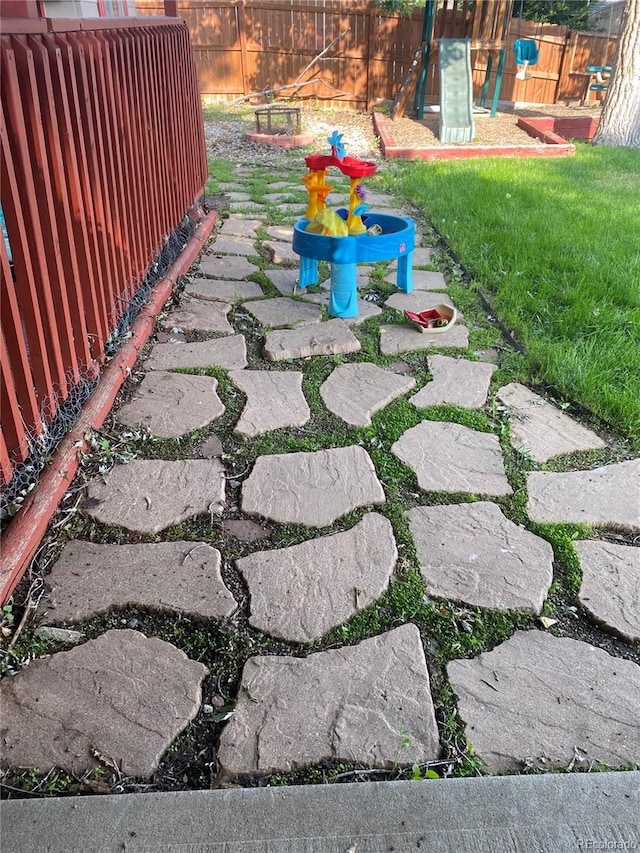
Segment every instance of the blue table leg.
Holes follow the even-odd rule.
[[[330,317],[347,318],[355,317],[359,315],[357,300],[356,278],[357,264],[341,264],[333,263],[331,270],[331,287],[329,305],[329,313]]]
[[[406,293],[411,293],[413,289],[412,276],[412,261],[413,251],[397,257],[397,285],[398,289]]]
[[[302,290],[307,287],[318,283],[318,263],[316,259],[302,256],[300,257],[299,280],[299,286]]]

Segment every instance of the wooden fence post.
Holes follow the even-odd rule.
[[[247,48],[246,25],[246,10],[245,6],[246,0],[239,0],[237,5],[238,15],[238,29],[240,44],[240,53],[243,95],[249,94],[247,67]]]
[[[374,14],[378,14],[377,8],[374,4],[370,4],[367,14],[368,26],[368,33],[366,53],[363,59],[366,69],[366,99],[365,108],[368,113],[373,99],[372,92],[374,80],[371,70],[371,63],[374,52],[374,23],[373,18]]]

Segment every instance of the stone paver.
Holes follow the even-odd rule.
[[[250,201],[251,195],[248,193],[240,191],[231,191],[226,193],[230,200],[237,203],[246,202]]]
[[[414,625],[406,625],[353,646],[313,654],[303,659],[270,656],[249,658],[243,670],[239,697],[233,716],[222,732],[217,757],[223,773],[227,777],[255,773],[286,772],[323,761],[346,761],[387,768],[435,759],[440,753],[437,728],[429,686],[429,678],[418,630]]]
[[[597,435],[574,420],[538,395],[519,383],[512,383],[499,389],[497,393],[498,399],[508,407],[510,414],[511,440],[514,447],[527,453],[538,462],[545,462],[551,458],[566,453],[602,448],[607,445]]]
[[[488,502],[442,506],[416,507],[407,513],[420,564],[420,570],[425,579],[428,594],[479,607],[523,610],[539,614],[553,579],[553,550],[550,544],[507,519],[495,504]]]
[[[246,342],[243,335],[235,335],[222,338],[193,343],[175,344],[157,344],[152,350],[150,355],[145,364],[146,370],[169,370],[179,368],[204,368],[216,366],[231,370],[241,369],[247,365],[246,352]]]
[[[231,201],[231,210],[235,212],[241,211],[250,213],[252,217],[266,215],[266,206],[261,203],[250,201]]]
[[[527,513],[532,520],[542,522],[582,522],[605,527],[619,528],[633,532],[640,532],[640,502],[638,498],[640,478],[640,458],[589,470],[562,473],[546,472],[533,472],[527,475],[528,502]]]
[[[438,355],[428,356],[428,366],[434,378],[410,398],[410,402],[417,407],[423,408],[431,405],[450,404],[471,409],[480,408],[485,405],[492,376],[497,368],[495,365],[482,362],[475,362]]]
[[[266,230],[267,235],[274,240],[281,242],[291,242],[294,234],[294,229],[292,226],[284,225],[277,225],[275,226],[269,226]]]
[[[343,320],[335,319],[315,325],[302,327],[292,330],[278,330],[269,332],[266,336],[263,352],[264,357],[270,361],[278,361],[288,359],[304,358],[314,355],[326,355],[357,352],[361,349],[361,344]]]
[[[237,608],[236,601],[224,584],[221,575],[221,556],[219,551],[202,542],[181,541],[146,544],[107,545],[74,540],[67,544],[47,579],[48,591],[40,601],[39,610],[47,624],[81,623],[107,611],[132,607],[156,612],[178,612],[208,619],[228,618]]]
[[[390,521],[376,513],[370,513],[348,531],[314,539],[287,548],[254,553],[235,562],[245,578],[251,598],[249,623],[261,632],[295,642],[307,642],[321,637],[372,603],[386,590],[397,559],[397,550]]]
[[[439,272],[429,271],[417,269],[412,269],[412,281],[414,293],[417,292],[421,293],[431,291],[441,291],[447,288],[447,284],[443,274]],[[392,271],[386,276],[385,281],[394,285],[396,284],[396,273]],[[447,300],[439,300],[444,303]],[[414,310],[410,308],[407,310]]]
[[[279,292],[285,295],[290,295],[296,291],[299,275],[299,269],[270,269],[265,271],[265,274],[275,286]]]
[[[248,519],[225,519],[222,524],[222,530],[224,535],[229,535],[242,542],[251,543],[270,538],[271,532],[271,528]]]
[[[225,221],[220,229],[220,234],[226,236],[238,236],[248,238],[255,241],[257,229],[263,225],[262,221],[258,219],[238,218],[234,214]]]
[[[247,395],[247,402],[235,428],[236,432],[249,437],[253,437],[277,429],[299,427],[307,423],[310,418],[310,410],[302,390],[303,373],[295,371],[273,371],[235,371],[230,374],[230,379]]]
[[[218,235],[213,245],[213,254],[218,255],[251,256],[256,256],[258,253],[254,244],[254,240],[245,237],[232,235]]]
[[[292,266],[298,266],[299,262],[299,256],[293,250],[291,243],[272,240],[263,241],[263,246],[269,253],[271,257],[272,263],[279,265]]]
[[[384,303],[386,307],[390,307],[402,312],[408,310],[417,313],[434,308],[439,304],[450,306],[455,306],[448,294],[431,291],[415,290],[411,293],[398,292],[391,295]]]
[[[282,296],[275,298],[249,302],[242,306],[258,320],[263,326],[275,328],[310,325],[320,323],[322,319],[322,312],[319,306]]]
[[[138,387],[133,399],[118,411],[117,416],[120,423],[147,428],[152,435],[165,438],[176,438],[205,426],[222,415],[225,411],[225,407],[216,393],[218,383],[215,378],[171,373],[163,371],[150,371]]]
[[[213,435],[201,443],[197,448],[198,455],[202,458],[210,458],[221,457],[224,451],[222,443],[218,436]]]
[[[369,318],[380,315],[383,310],[373,303],[364,299],[358,298],[357,301],[358,311],[358,315],[354,317],[344,319],[343,322],[351,327],[356,326],[364,322]],[[299,295],[306,301],[319,305],[329,306],[330,295],[328,291],[321,293],[305,293],[304,290],[299,291]],[[324,287],[321,283],[320,287]]]
[[[636,760],[640,752],[640,726],[637,719],[640,702],[640,668],[633,662],[609,655],[602,650],[582,642],[533,630],[518,632],[492,651],[470,660],[456,660],[447,665],[447,672],[457,699],[460,716],[466,724],[466,736],[477,754],[495,774],[518,771],[526,762],[549,770],[551,766],[568,766],[575,758],[577,748],[587,761],[602,762],[612,767]]]
[[[369,456],[363,448],[358,446],[345,447],[318,451],[261,456],[257,459],[253,469],[242,488],[242,512],[283,523],[303,524],[311,527],[325,527],[356,508],[384,503],[385,495]]]
[[[181,332],[169,332],[158,330],[155,334],[156,343],[186,343],[187,339],[185,335]]]
[[[469,344],[469,335],[468,328],[457,321],[452,328],[440,333],[429,334],[420,332],[411,325],[381,325],[380,330],[380,350],[383,355],[396,355],[404,352],[431,349],[440,349],[448,347],[466,349]]]
[[[78,775],[102,765],[100,755],[116,763],[124,776],[149,777],[154,773],[164,752],[198,712],[201,702],[201,683],[208,670],[203,664],[192,660],[171,644],[131,630],[112,630],[72,650],[37,659],[13,677],[3,679],[0,685],[3,711],[3,762],[10,766],[37,767],[44,773],[55,766]]]
[[[369,362],[343,364],[336,367],[320,388],[320,393],[325,405],[332,413],[351,426],[367,426],[371,424],[371,416],[386,406],[397,397],[404,394],[415,386],[415,381],[412,377],[402,376],[383,369]]]
[[[498,436],[479,432],[455,423],[424,421],[405,432],[391,447],[392,453],[416,472],[419,487],[425,491],[466,492],[496,496],[513,494],[506,477]]]
[[[264,200],[269,203],[278,204],[286,199],[296,195],[304,191],[304,188],[298,188],[294,189],[288,188],[285,192],[266,193],[264,196]],[[300,202],[296,205],[300,210],[302,216],[306,207],[301,198]]]
[[[180,307],[172,311],[164,318],[160,320],[160,325],[166,329],[179,328],[183,331],[200,331],[233,335],[233,329],[227,318],[231,306],[227,303],[191,298],[187,298],[180,303]]]
[[[356,270],[356,287],[360,289],[368,287],[371,275],[373,271],[373,267],[366,265],[359,265]]]
[[[199,299],[225,303],[229,303],[240,300],[256,298],[260,298],[264,295],[260,285],[255,282],[214,280],[203,278],[198,278],[188,283],[186,287],[186,293]]]
[[[595,620],[628,641],[637,643],[640,639],[640,548],[616,544],[600,540],[582,540],[575,543],[582,567],[582,582],[579,594],[579,601]]]
[[[117,465],[108,473],[89,482],[85,512],[93,518],[105,524],[119,525],[129,530],[147,534],[156,533],[171,525],[178,524],[193,516],[204,513],[221,514],[225,491],[224,468],[219,459],[205,460],[190,459],[175,461],[136,459],[125,465]]]
[[[258,271],[258,267],[249,261],[244,257],[237,256],[227,257],[218,257],[210,255],[203,255],[200,260],[200,265],[203,275],[212,278],[222,280],[241,280]]]
[[[413,252],[412,263],[413,268],[418,267],[427,266],[432,262],[434,250],[429,247],[425,248],[415,248]],[[397,269],[397,258],[391,262],[389,269],[393,270]],[[416,247],[418,241],[416,239]]]

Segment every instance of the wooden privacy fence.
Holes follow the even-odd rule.
[[[1,46],[2,105],[1,126],[0,198],[8,239],[0,241],[2,285],[0,353],[2,424],[0,455],[2,484],[7,484],[49,429],[79,386],[94,380],[114,341],[114,332],[137,294],[153,259],[193,205],[208,177],[196,73],[186,23],[177,19],[13,20],[3,16]]]
[[[222,101],[232,101],[245,95],[298,82],[278,95],[325,99],[356,109],[367,109],[383,100],[393,99],[407,76],[415,50],[420,46],[423,12],[419,6],[410,18],[383,14],[374,3],[348,0],[179,0],[178,11],[189,27],[199,76],[201,94]],[[589,94],[585,75],[587,64],[601,64],[602,54],[612,58],[617,38],[572,32],[565,26],[539,24],[513,19],[509,27],[507,56],[501,88],[502,100],[550,104],[561,98],[579,99]],[[434,30],[436,37],[452,38],[469,36],[470,3],[447,0],[438,9]],[[541,54],[529,81],[517,81],[512,43],[518,38],[534,38]],[[427,75],[427,101],[437,103],[439,95],[438,52],[434,53]],[[474,91],[477,97],[485,77],[487,51],[473,51]],[[153,15],[163,10],[161,0],[136,0],[136,14]],[[335,40],[333,47],[298,80],[301,71]]]

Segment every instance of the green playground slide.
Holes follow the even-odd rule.
[[[440,92],[440,125],[439,138],[441,142],[469,142],[474,138],[475,132],[473,113],[473,96],[470,43],[470,39],[439,39]]]

